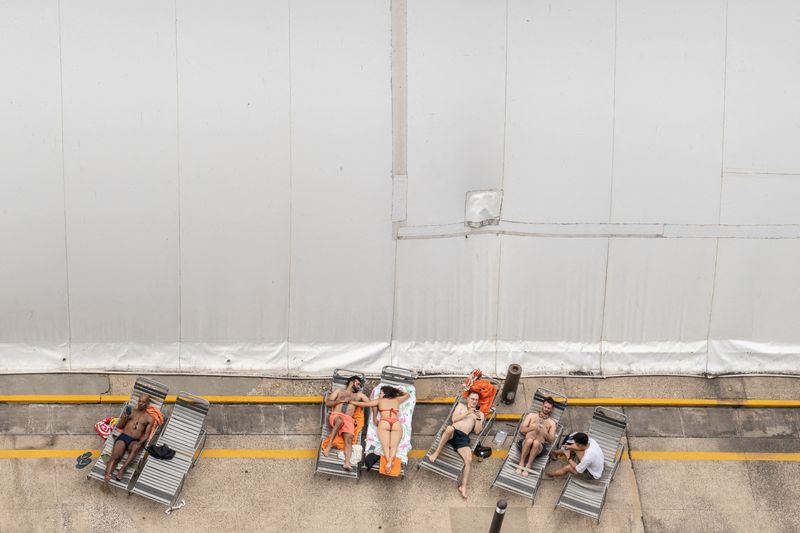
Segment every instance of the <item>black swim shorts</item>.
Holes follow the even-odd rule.
[[[470,441],[468,435],[461,431],[456,428],[452,437],[448,442],[453,448],[453,449],[457,451],[461,448],[466,447],[470,447]]]

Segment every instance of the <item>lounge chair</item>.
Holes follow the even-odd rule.
[[[540,388],[535,391],[530,410],[523,414],[517,427],[508,454],[501,467],[492,485],[530,499],[532,505],[541,481],[544,469],[549,459],[549,454],[554,444],[560,441],[563,430],[560,420],[567,406],[567,399],[564,395]],[[546,444],[540,454],[527,470],[528,476],[524,477],[516,473],[521,453],[517,445],[524,440],[525,436],[519,432],[527,413],[538,413],[541,409],[544,399],[551,396],[556,402],[549,418],[556,422],[555,438],[553,443]]]
[[[603,451],[605,464],[603,474],[599,480],[587,481],[569,474],[566,483],[556,503],[556,507],[560,507],[594,518],[599,523],[600,517],[610,483],[613,479],[623,454],[624,446],[621,440],[626,431],[627,417],[623,413],[602,407],[597,407],[594,412],[589,429],[588,436],[596,441]]]
[[[149,405],[161,409],[166,397],[168,390],[167,386],[154,380],[142,377],[138,377],[135,382],[129,402],[122,406],[120,417],[124,414],[127,405],[138,402],[140,395],[145,393],[150,395],[150,401]],[[95,479],[103,482],[107,463],[105,457],[110,458],[116,437],[122,432],[115,428],[107,438],[100,454],[95,463],[87,475],[87,479]],[[117,488],[128,490],[135,473],[142,462],[146,446],[150,441],[149,439],[146,444],[139,449],[136,456],[124,473],[122,480],[118,481],[113,474],[108,484]],[[127,460],[128,454],[127,450],[115,468],[118,468]],[[158,427],[153,435],[158,432]]]
[[[170,460],[163,460],[150,456],[145,463],[130,492],[168,506],[167,514],[185,505],[185,501],[181,500],[180,504],[176,505],[190,468],[196,464],[205,445],[207,433],[204,427],[210,404],[207,400],[181,391],[177,397],[175,405],[163,431],[156,440],[156,446],[166,445],[176,453]]]
[[[464,465],[463,458],[448,445],[444,446],[435,463],[431,463],[428,458],[436,449],[447,427],[452,424],[452,417],[458,403],[466,403],[466,399],[459,393],[450,410],[436,434],[432,444],[419,464],[417,469],[421,467],[458,482],[463,471]],[[480,434],[469,433],[470,448],[473,452],[478,445],[489,432],[496,416],[495,408],[492,406]],[[481,379],[487,380],[499,390],[500,381],[484,375]],[[495,393],[495,401],[500,396]]]
[[[331,410],[326,404],[330,392],[326,392],[322,405],[320,422],[321,426],[321,437],[315,465],[315,474],[324,474],[338,476],[358,480],[360,467],[356,465],[349,471],[343,468],[344,461],[334,446],[327,457],[322,454],[323,444],[330,434],[331,428],[328,422]],[[362,384],[366,384],[364,374],[346,369],[338,369],[334,371],[331,388],[331,392],[336,389],[344,389],[349,378],[355,375],[360,377]],[[361,444],[363,432],[363,417],[361,427],[356,423],[356,434],[353,438],[353,445]],[[362,416],[365,416],[363,409],[359,407],[355,411],[362,410]]]
[[[386,366],[382,369],[381,382],[371,391],[370,399],[378,398],[381,387],[385,385],[392,386],[409,393],[410,397],[401,404],[398,418],[403,428],[403,435],[398,447],[397,457],[400,461],[401,467],[400,477],[405,477],[405,471],[408,461],[408,454],[411,449],[412,420],[416,402],[416,390],[414,385],[416,377],[415,372],[409,369],[390,366]],[[377,434],[376,411],[374,407],[369,420],[364,455],[374,453],[378,455],[383,455],[383,451]],[[380,462],[373,464],[371,470],[376,472],[380,472]]]

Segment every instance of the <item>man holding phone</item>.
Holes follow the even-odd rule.
[[[116,474],[116,480],[121,481],[125,471],[147,439],[150,432],[148,431],[153,421],[152,417],[146,412],[150,399],[148,394],[144,393],[139,396],[135,410],[129,404],[117,424],[117,429],[121,430],[120,434],[116,436],[111,456],[105,471],[104,481],[109,481],[116,465],[122,458],[127,450],[129,454],[128,458]]]
[[[472,392],[468,395],[466,404],[460,403],[456,406],[452,418],[452,424],[447,427],[441,437],[437,448],[427,459],[432,463],[436,462],[445,444],[449,443],[462,458],[464,462],[464,468],[461,483],[458,489],[464,499],[467,499],[466,487],[469,477],[472,458],[469,436],[470,432],[481,433],[486,416],[477,408],[479,397],[478,392]]]

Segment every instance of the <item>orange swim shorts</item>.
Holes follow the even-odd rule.
[[[338,432],[338,435],[342,435],[344,433],[354,434],[355,430],[355,422],[354,418],[344,413],[338,412],[332,412],[329,418],[329,423],[333,428],[335,421],[336,416],[342,418],[342,424]]]

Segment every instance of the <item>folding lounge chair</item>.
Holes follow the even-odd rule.
[[[567,406],[567,399],[564,395],[540,388],[535,392],[530,410],[522,416],[516,430],[507,456],[492,485],[530,499],[532,505],[541,481],[543,472],[548,461],[553,444],[559,442],[564,428],[559,422]],[[528,476],[524,477],[516,473],[521,453],[518,447],[518,443],[524,441],[525,436],[519,432],[527,413],[538,413],[542,406],[544,399],[551,396],[556,402],[549,418],[556,422],[555,438],[553,442],[545,445],[541,453],[533,462],[528,470]]]
[[[410,391],[411,397],[401,404],[399,417],[404,430],[404,433],[399,445],[399,452],[397,456],[401,463],[401,477],[404,477],[411,445],[411,427],[413,414],[416,402],[416,390],[414,384],[417,375],[413,370],[390,366],[384,366],[382,371],[380,384],[373,391],[371,397],[377,397],[381,386],[386,385],[396,387],[404,391]],[[378,437],[374,408],[369,421],[364,454],[377,453],[379,456],[383,454]],[[377,462],[372,466],[371,471],[379,472],[381,463]]]
[[[325,405],[330,392],[327,392],[324,397],[321,412],[321,437],[315,465],[315,474],[324,474],[338,476],[358,480],[359,476],[359,465],[355,465],[349,472],[343,468],[344,460],[339,457],[338,449],[332,448],[330,453],[326,458],[322,453],[322,444],[327,438],[331,430],[328,421],[332,409]],[[344,369],[338,369],[334,371],[332,383],[332,391],[336,389],[344,389],[348,378],[355,375],[360,377],[362,384],[365,384],[365,377],[363,373],[353,371]],[[353,438],[353,445],[362,444],[363,426]],[[364,414],[366,418],[366,411]]]
[[[175,451],[175,455],[169,460],[162,460],[151,456],[147,460],[131,491],[133,493],[168,506],[167,513],[186,504],[182,499],[179,505],[175,505],[179,497],[189,470],[198,461],[207,437],[207,432],[204,427],[210,404],[207,400],[181,391],[177,397],[172,413],[162,433],[156,440],[156,446],[165,445]]]
[[[125,408],[128,404],[138,402],[140,395],[145,393],[150,395],[150,405],[161,409],[166,397],[168,390],[167,386],[156,381],[142,377],[138,377],[135,382],[130,400],[122,408],[120,417],[124,414]],[[111,457],[115,439],[121,432],[116,428],[106,440],[99,457],[87,475],[87,479],[91,478],[103,481],[107,464],[104,457]],[[135,474],[142,461],[148,442],[140,448],[135,458],[126,470],[121,481],[116,480],[114,474],[107,484],[127,491]],[[127,449],[124,455],[117,464],[117,469],[127,460],[128,454]]]
[[[623,453],[624,445],[621,440],[626,431],[627,417],[623,413],[602,407],[596,407],[590,426],[588,436],[596,441],[603,451],[605,464],[603,474],[599,480],[588,481],[569,475],[555,507],[561,507],[593,518],[599,522],[609,486],[614,477]]]
[[[447,427],[452,424],[452,417],[458,403],[466,403],[466,399],[459,392],[450,411],[435,436],[433,443],[426,453],[422,461],[418,464],[418,468],[423,467],[433,472],[458,482],[463,471],[464,463],[460,455],[452,449],[450,445],[445,445],[435,463],[431,463],[428,458],[436,449]],[[496,416],[495,408],[491,408],[490,412],[486,419],[481,432],[477,435],[470,433],[470,448],[472,452],[489,432]],[[499,391],[501,381],[484,375],[481,379],[489,381]],[[500,395],[496,393],[495,402]]]

